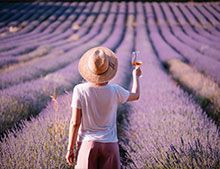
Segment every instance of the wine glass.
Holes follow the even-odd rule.
[[[139,61],[140,57],[140,51],[133,51],[132,53],[132,57],[131,64],[137,68],[141,66],[143,63],[140,59]],[[142,77],[142,76],[143,75],[139,76]]]
[[[140,51],[133,51],[132,53],[132,57],[131,64],[136,67],[138,67],[142,65],[143,63],[140,59],[139,61],[140,55]]]

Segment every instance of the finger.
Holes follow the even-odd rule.
[[[72,166],[72,162],[68,161],[68,165],[71,166]]]
[[[68,164],[71,168],[72,164],[72,163],[68,163]]]
[[[72,164],[73,160],[71,156],[70,155],[69,160]]]
[[[69,160],[67,156],[66,159],[67,163],[69,163]]]
[[[74,158],[72,157],[70,157],[71,163],[75,162],[74,161]]]
[[[70,157],[67,158],[67,163],[70,165],[72,165],[72,161]]]

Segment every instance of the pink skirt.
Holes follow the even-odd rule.
[[[120,164],[119,147],[117,142],[115,143],[105,143],[90,141],[85,141],[81,142],[78,142],[77,144],[76,163],[75,169],[120,169]]]

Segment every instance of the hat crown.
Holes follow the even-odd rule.
[[[80,74],[84,79],[93,83],[102,83],[110,81],[115,75],[117,71],[118,65],[118,63],[116,55],[111,49],[105,47],[99,46],[97,46],[86,51],[81,58],[78,65],[78,69]]]
[[[109,61],[108,58],[103,50],[99,49],[97,49],[89,59],[88,64],[88,66],[91,72],[92,71],[94,74],[99,75],[105,73],[108,69],[109,65]]]

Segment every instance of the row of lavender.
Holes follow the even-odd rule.
[[[177,52],[178,46],[176,48],[172,47],[165,38],[170,31],[163,32],[156,26],[156,20],[149,15],[152,11],[156,10],[158,4],[147,4],[138,3],[136,4],[132,2],[128,4],[122,3],[113,3],[115,7],[113,11],[118,11],[121,15],[116,19],[117,13],[108,21],[103,24],[104,31],[99,32],[100,34],[94,37],[93,41],[86,43],[83,48],[77,47],[74,51],[80,55],[85,49],[95,45],[101,44],[109,47],[115,50],[119,57],[120,64],[118,73],[114,81],[128,88],[130,77],[129,68],[130,54],[131,50],[135,48],[141,50],[142,54],[147,54],[143,57],[144,65],[143,69],[144,75],[142,79],[142,96],[140,102],[132,104],[127,115],[122,108],[120,114],[124,119],[123,125],[120,124],[120,145],[127,158],[122,159],[125,168],[160,167],[189,167],[193,165],[197,167],[215,167],[215,163],[219,164],[219,134],[216,127],[205,115],[196,103],[173,82],[161,68],[161,63],[157,61],[159,57],[163,62],[170,56],[183,59],[183,54]],[[60,168],[65,167],[65,163],[64,159],[67,136],[68,123],[70,115],[69,105],[71,92],[69,95],[58,98],[58,102],[55,100],[43,111],[38,119],[35,119],[31,122],[24,122],[25,127],[22,131],[18,132],[16,138],[11,134],[1,145],[2,164],[6,168],[26,167],[29,168]],[[49,79],[59,78],[60,90],[65,89],[66,81],[70,80],[69,87],[74,87],[71,83],[79,81],[79,76],[76,69],[70,65],[68,69],[64,69],[48,75]],[[32,110],[36,103],[47,103],[37,99],[50,95],[51,94],[45,92],[39,93],[42,88],[31,89],[34,91],[28,90],[27,86],[20,84],[11,88],[15,90],[17,86],[19,89],[26,88],[26,94],[18,93],[10,98],[24,97],[24,102],[31,98],[25,96],[34,94],[35,101],[29,104],[31,108],[26,110]],[[31,81],[25,83],[30,85],[29,89],[33,86],[39,86]],[[33,81],[40,81],[43,87],[45,82],[40,78]],[[126,29],[124,23],[125,18],[128,22]],[[76,78],[74,79],[63,78],[67,76]],[[37,163],[32,163],[35,159]],[[108,26],[114,24],[111,28]],[[71,72],[75,72],[74,76]],[[95,44],[96,39],[98,43]]]
[[[36,64],[36,70],[39,70],[39,66],[41,66],[41,69],[46,69],[51,65],[55,64],[61,67],[62,65],[62,61],[69,57],[69,62],[66,66],[64,65],[62,69],[58,69],[57,71],[47,74],[46,76],[31,80],[24,83],[19,83],[19,84],[0,91],[1,93],[0,97],[1,103],[1,120],[1,131],[3,131],[13,124],[21,119],[28,117],[33,114],[37,114],[45,105],[45,103],[49,100],[51,95],[58,95],[65,90],[69,90],[77,80],[80,77],[76,74],[72,73],[73,69],[77,69],[77,66],[73,66],[77,64],[78,59],[84,51],[90,47],[99,45],[99,44],[104,42],[108,39],[112,32],[115,24],[119,25],[123,23],[123,18],[119,17],[116,22],[116,12],[114,15],[110,15],[106,18],[101,15],[99,17],[98,22],[102,20],[105,21],[96,25],[98,26],[92,27],[87,35],[85,35],[85,39],[82,38],[71,51],[67,52],[61,56],[56,58],[53,60],[48,59],[47,61],[39,65],[37,63],[26,69],[29,75],[31,69],[33,74],[35,69],[34,68]],[[118,9],[118,5],[114,4],[111,7],[113,12]],[[88,40],[88,38],[92,38],[93,40]],[[110,24],[113,27],[109,27]],[[83,46],[79,45],[83,43]],[[49,63],[46,65],[44,64]],[[120,26],[123,27],[123,25]]]

